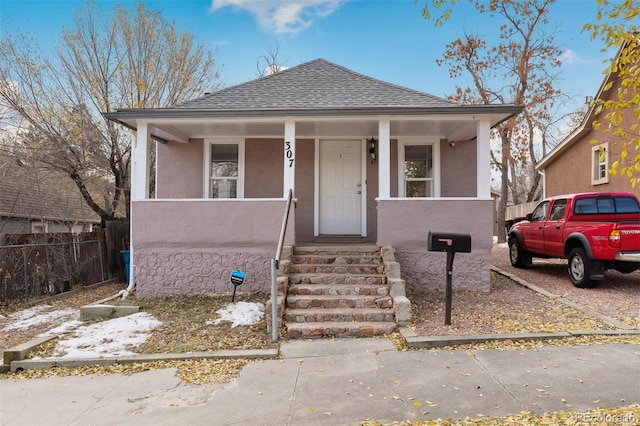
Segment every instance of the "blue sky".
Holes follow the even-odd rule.
[[[452,19],[439,29],[423,19],[420,13],[424,0],[341,0],[146,0],[147,5],[162,12],[165,19],[176,22],[178,29],[192,32],[198,41],[217,50],[216,56],[223,84],[227,86],[257,78],[256,59],[279,43],[279,57],[288,67],[321,57],[353,70],[385,81],[441,96],[452,93],[456,83],[463,85],[465,81],[450,81],[447,69],[436,65],[436,59],[441,58],[446,44],[465,32],[476,32],[490,39],[497,34],[496,24],[486,17],[482,19],[466,1],[459,0]],[[595,22],[596,0],[559,0],[552,8],[550,23],[565,61],[559,86],[576,100],[576,107],[581,106],[585,96],[595,95],[603,78],[603,61],[608,55],[600,51],[600,45],[580,31],[584,23]],[[24,30],[34,35],[45,49],[51,49],[63,26],[72,26],[72,11],[81,3],[76,0],[0,0],[0,23],[3,31]],[[108,11],[116,2],[109,0],[95,0]],[[136,1],[122,0],[122,4],[133,7]]]

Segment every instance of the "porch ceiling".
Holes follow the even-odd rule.
[[[284,121],[205,121],[163,120],[148,123],[153,135],[165,140],[171,140],[186,142],[190,139],[221,136],[244,137],[265,137],[282,138],[284,134]],[[477,121],[460,119],[454,120],[443,120],[392,119],[390,123],[390,131],[391,137],[433,136],[443,137],[449,140],[467,140],[475,138],[477,129]],[[362,120],[328,120],[296,120],[296,137],[301,138],[346,137],[378,137],[378,119]]]

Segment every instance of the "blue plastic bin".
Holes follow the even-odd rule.
[[[130,276],[130,254],[129,250],[124,250],[120,251],[120,255],[121,254],[124,261],[125,270],[126,276],[126,283],[129,284]]]

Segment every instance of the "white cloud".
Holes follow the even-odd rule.
[[[260,27],[265,30],[279,34],[296,34],[310,27],[315,19],[327,16],[336,11],[345,0],[212,0],[211,10],[214,12],[225,7],[232,7],[237,10],[246,10],[255,16]]]
[[[576,63],[580,61],[580,59],[577,53],[570,49],[567,49],[560,55],[559,60],[565,65],[571,65]]]

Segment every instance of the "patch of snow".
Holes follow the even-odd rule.
[[[46,332],[41,334],[41,336],[48,335],[58,334],[62,334],[70,331],[84,324],[85,323],[79,320],[73,320],[75,321],[70,321],[63,324]]]
[[[56,321],[62,319],[67,319],[79,315],[78,310],[71,308],[42,313],[40,312],[50,307],[49,305],[42,305],[33,308],[22,310],[10,315],[9,319],[15,321],[5,327],[4,330],[16,330],[14,329],[24,330],[36,325]]]
[[[252,325],[258,323],[264,314],[264,306],[262,303],[242,302],[231,303],[216,312],[222,317],[212,322],[210,321],[205,322],[207,325],[214,324],[218,324],[225,320],[232,323],[231,328],[242,325]]]
[[[64,358],[98,358],[106,356],[127,356],[136,354],[128,350],[127,347],[141,345],[148,336],[147,332],[163,324],[150,314],[142,312],[127,316],[78,327],[75,332],[75,336],[58,342],[56,348],[57,356]]]
[[[51,307],[50,305],[43,304],[45,305],[39,305],[28,309],[24,309],[13,313],[8,316],[9,318],[14,320],[19,321],[25,320],[33,317],[37,315],[41,312]]]

